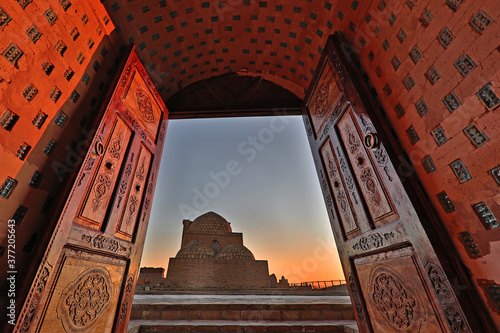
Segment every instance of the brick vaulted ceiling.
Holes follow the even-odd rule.
[[[346,16],[361,16],[362,6],[358,1],[343,1],[342,5],[328,1],[308,0],[286,1],[226,0],[215,1],[193,0],[159,0],[151,1],[129,0],[106,0],[104,4],[114,24],[119,38],[124,42],[134,43],[137,47],[137,52],[165,101],[181,89],[194,82],[214,76],[232,72],[258,76],[278,84],[292,92],[300,98],[304,97],[305,91],[309,86],[328,35],[349,24],[344,18],[344,13],[335,7],[342,6]]]

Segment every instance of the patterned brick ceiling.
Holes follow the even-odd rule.
[[[356,1],[333,5],[330,1],[307,0],[289,1],[224,0],[220,1],[186,0],[159,0],[151,1],[127,0],[106,0],[104,4],[115,25],[118,35],[122,42],[131,42],[137,46],[137,52],[165,100],[181,89],[192,83],[202,79],[231,72],[238,72],[248,75],[257,75],[281,85],[302,98],[310,83],[328,35],[347,24],[343,12],[336,7],[346,7],[347,14],[352,15],[359,14],[361,5]]]

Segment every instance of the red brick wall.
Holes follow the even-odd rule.
[[[166,286],[178,288],[211,289],[215,288],[219,289],[246,288],[270,288],[268,265],[267,261],[261,260],[256,261],[244,260],[235,260],[199,259],[182,259],[170,258],[169,263],[166,280]]]
[[[387,120],[394,129],[428,195],[451,237],[442,242],[453,242],[481,296],[500,328],[500,317],[499,304],[494,302],[493,294],[488,291],[488,285],[500,285],[500,269],[499,252],[500,228],[491,229],[480,220],[473,206],[483,201],[495,217],[500,217],[500,187],[490,171],[499,166],[500,122],[499,109],[491,110],[476,94],[489,83],[497,96],[500,96],[500,36],[499,32],[500,6],[499,1],[465,1],[455,12],[443,1],[420,1],[385,1],[387,7],[379,9],[380,1],[362,2],[355,11],[346,3],[341,3],[335,11],[343,11],[346,18],[343,23],[346,39],[354,45],[355,56],[361,63],[361,70],[367,73],[365,77],[378,95],[378,99],[387,114]],[[473,125],[489,139],[479,145],[469,138],[464,131]],[[486,12],[493,22],[480,32],[474,26],[475,16]],[[461,73],[455,64],[465,54],[475,63],[467,73]],[[462,104],[452,112],[442,101],[453,92]],[[439,37],[446,26],[455,38],[445,47]],[[458,172],[462,179],[455,174],[452,165],[457,160],[461,161],[467,170]],[[436,196],[444,191],[454,207],[447,209],[445,203]],[[416,103],[423,99],[428,109],[427,114],[419,114]],[[421,59],[411,58],[410,54],[415,45],[421,51]],[[418,136],[413,142],[408,132],[412,127]],[[406,86],[404,80],[410,76],[414,82],[413,87]],[[440,127],[444,133],[446,140],[434,133]],[[435,67],[440,77],[430,75],[429,69]],[[402,28],[407,38],[401,41],[398,35]],[[416,3],[412,9],[406,2]],[[425,16],[426,9],[432,16]],[[426,170],[426,161],[431,164]]]

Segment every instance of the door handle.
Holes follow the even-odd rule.
[[[369,131],[365,134],[364,140],[364,144],[366,148],[374,150],[378,148],[380,142],[379,139],[378,135]]]

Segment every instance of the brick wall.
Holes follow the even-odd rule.
[[[182,259],[170,258],[166,279],[166,286],[183,289],[188,288],[201,289],[205,288],[210,289],[215,288],[219,289],[248,288],[270,288],[268,265],[267,261],[263,260],[254,261],[248,260],[229,260],[207,259]]]
[[[498,24],[500,17],[500,3],[496,1],[383,1],[363,2],[354,10],[349,3],[338,4],[337,13],[341,11],[349,18],[343,22],[346,39],[353,45],[354,57],[358,59],[364,76],[386,113],[387,120],[395,131],[430,199],[451,237],[442,241],[451,243],[455,246],[484,302],[500,327],[500,305],[494,292],[500,283],[500,260],[498,262],[500,230],[492,215],[500,216],[500,181],[494,177],[491,171],[499,166],[500,123],[499,110],[495,109],[499,102],[500,87],[500,37]]]

